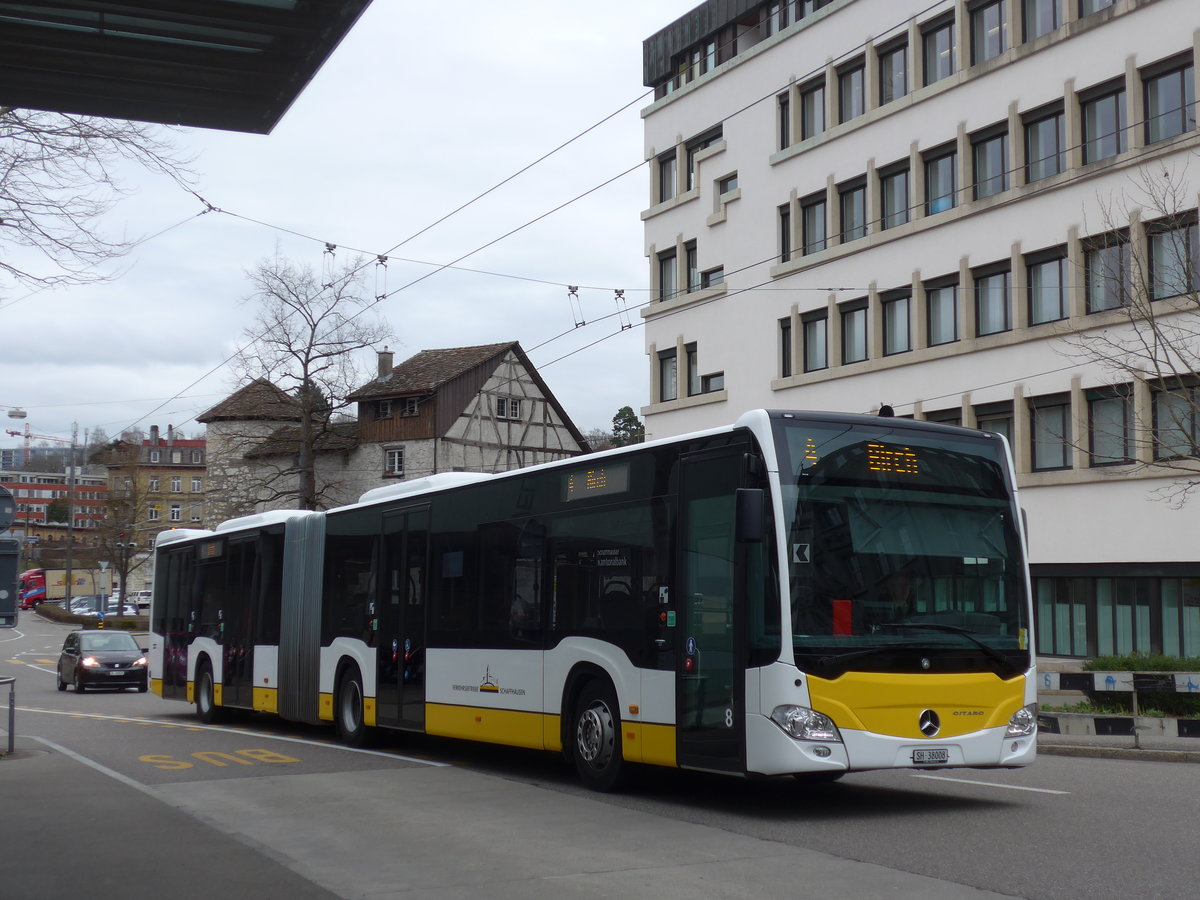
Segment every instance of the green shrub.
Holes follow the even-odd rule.
[[[1124,655],[1100,657],[1084,662],[1083,671],[1104,672],[1196,672],[1200,682],[1200,657],[1183,658],[1158,654],[1133,653]],[[1140,715],[1156,715],[1186,718],[1200,718],[1200,696],[1193,694],[1144,691],[1138,693],[1138,710]],[[1118,692],[1084,691],[1092,705],[1126,715],[1132,714],[1132,693]]]

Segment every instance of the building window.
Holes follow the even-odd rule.
[[[1060,4],[1064,0],[1023,0],[1024,41],[1031,41],[1056,29],[1062,24],[1061,17]]]
[[[704,289],[716,287],[724,284],[724,272],[723,267],[717,267],[712,269],[702,272],[700,276],[700,287]]]
[[[1081,17],[1089,15],[1098,12],[1103,9],[1113,6],[1117,0],[1079,0],[1079,13]]]
[[[169,520],[172,522],[177,522],[182,521],[182,510],[180,504],[172,504],[169,510]]]
[[[777,106],[778,114],[777,121],[779,138],[778,149],[785,149],[791,145],[791,121],[790,98],[789,93],[784,93],[777,96]]]
[[[778,224],[780,255],[780,262],[786,262],[790,260],[792,252],[792,231],[791,208],[790,204],[785,204],[778,207]]]
[[[1031,326],[1067,318],[1067,262],[1063,249],[1057,249],[1029,257],[1027,261],[1027,270],[1029,301],[1029,321]]]
[[[675,348],[667,351],[662,351],[658,353],[659,383],[659,397],[661,403],[678,399],[678,377],[677,354]]]
[[[886,229],[907,223],[909,219],[909,171],[906,167],[884,170],[880,175],[881,212],[882,216],[881,228]]]
[[[407,417],[415,416],[419,414],[420,400],[416,397],[408,397],[399,399],[400,415]]]
[[[678,292],[678,287],[676,267],[676,251],[672,249],[658,254],[657,261],[659,288],[659,301],[666,301],[674,298]]]
[[[839,122],[844,123],[864,114],[865,110],[865,69],[863,64],[860,60],[856,65],[850,68],[840,71],[838,76],[839,98]]]
[[[1197,244],[1197,227],[1194,221],[1181,223],[1176,221],[1156,223],[1147,228],[1149,256],[1148,260],[1150,295],[1152,300],[1193,293],[1197,289],[1200,260],[1200,248]]]
[[[390,418],[392,414],[392,401],[388,399],[377,401],[376,405],[375,414],[377,420],[381,420]]]
[[[955,152],[939,151],[938,155],[925,158],[925,192],[926,214],[931,215],[951,209],[956,205],[955,195],[956,189]]]
[[[802,319],[804,340],[804,368],[806,372],[822,370],[828,367],[827,347],[828,331],[828,322],[827,313],[823,310],[805,315]]]
[[[961,409],[957,408],[951,409],[930,411],[925,414],[924,419],[927,421],[946,425],[961,426],[962,422],[962,418]]]
[[[738,177],[736,171],[732,174],[718,180],[716,184],[718,197],[720,197],[730,193],[737,189],[738,185]]]
[[[700,384],[700,392],[703,394],[711,393],[724,390],[725,385],[723,371],[705,375],[701,377]]]
[[[161,451],[157,450],[152,450],[149,454],[149,461],[152,463],[159,463],[161,460]]]
[[[1005,269],[1000,271],[990,270],[975,274],[975,296],[976,302],[977,336],[983,336],[1008,331],[1011,327],[1011,317],[1009,296],[1010,272]]]
[[[201,522],[202,516],[202,507],[193,505],[190,509],[190,521],[193,523],[197,523]]]
[[[1154,455],[1156,459],[1188,458],[1200,456],[1200,411],[1197,407],[1197,402],[1200,398],[1195,385],[1175,384],[1158,388],[1153,394]]]
[[[780,375],[785,378],[794,375],[793,360],[792,335],[792,322],[790,316],[779,320]]]
[[[1086,242],[1084,246],[1085,289],[1087,313],[1092,313],[1123,307],[1129,304],[1131,286],[1130,249],[1127,234],[1115,233]]]
[[[907,94],[908,90],[907,73],[907,43],[889,45],[878,50],[879,80],[879,101],[881,105],[891,102]]]
[[[1008,189],[1008,163],[1007,130],[997,132],[993,130],[973,139],[972,150],[974,177],[974,197],[978,200],[1000,193]]]
[[[825,87],[824,80],[800,89],[802,139],[808,139],[826,131],[825,100]]]
[[[698,252],[695,242],[689,242],[685,247],[685,261],[686,291],[690,293],[700,289],[700,278],[698,262]]]
[[[1013,436],[1013,406],[1011,402],[999,402],[1001,403],[982,404],[975,407],[975,413],[977,426],[980,430],[1002,435],[1011,443]]]
[[[803,253],[807,255],[818,252],[825,249],[827,240],[826,219],[826,202],[823,195],[818,198],[811,198],[801,203],[803,239]]]
[[[697,347],[695,343],[685,345],[686,392],[689,397],[700,393],[700,380],[698,362]]]
[[[1044,114],[1025,122],[1026,176],[1028,182],[1034,182],[1057,174],[1065,170],[1065,153],[1066,149],[1064,115],[1060,109],[1048,114]]]
[[[152,477],[148,479],[148,491],[152,493],[156,493],[160,491],[160,479],[157,477]]]
[[[1185,66],[1150,77],[1143,76],[1145,96],[1146,140],[1147,144],[1172,138],[1195,129],[1195,89],[1193,67],[1190,63]]]
[[[722,129],[718,127],[686,142],[686,161],[687,165],[686,178],[686,190],[691,192],[696,186],[697,162],[698,154],[720,142],[722,138]]]
[[[171,463],[175,465],[182,464],[182,459],[183,455],[181,450],[173,450],[170,455]]]
[[[1123,86],[1103,94],[1081,99],[1083,138],[1083,162],[1089,163],[1115,156],[1127,150],[1126,128],[1126,94]]]
[[[926,302],[928,314],[928,337],[930,346],[954,342],[959,339],[958,294],[958,283],[950,283],[937,286],[926,286]]]
[[[866,360],[868,356],[867,323],[867,304],[865,299],[844,305],[840,309],[842,340],[842,364],[848,364]]]
[[[203,460],[203,451],[197,450],[192,450],[191,453],[191,460],[192,464],[201,464]]]
[[[385,476],[399,477],[404,475],[404,448],[385,450],[385,467],[384,472]]]
[[[190,490],[193,493],[202,493],[202,478],[198,477],[191,477]]]
[[[676,152],[674,149],[658,157],[658,202],[665,202],[675,198],[677,191],[677,159]]]
[[[975,6],[970,12],[972,63],[976,65],[999,56],[1007,49],[1006,29],[1007,31],[1005,0],[992,0]]]
[[[884,354],[888,355],[905,352],[911,350],[911,296],[886,297],[882,299],[884,339]]]
[[[1054,395],[1029,399],[1029,407],[1031,423],[1032,465],[1035,471],[1069,468],[1071,447],[1070,412],[1069,395]]]
[[[506,397],[497,397],[495,402],[496,408],[496,414],[498,418],[518,420],[522,418],[521,400],[516,398]]]
[[[182,477],[178,476],[172,476],[170,479],[170,491],[174,493],[182,492]]]
[[[923,66],[924,84],[929,85],[952,75],[955,69],[954,52],[954,21],[951,17],[925,29],[922,36],[924,65]]]
[[[839,191],[841,218],[841,244],[867,236],[866,190],[865,183],[858,183],[842,187]]]
[[[1088,407],[1089,451],[1090,465],[1094,467],[1132,462],[1133,446],[1131,391],[1128,385],[1089,390],[1086,395]]]
[[[157,507],[152,506],[147,509],[147,519],[150,521],[158,521],[160,518],[160,513]]]

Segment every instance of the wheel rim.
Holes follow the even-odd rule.
[[[592,769],[603,770],[612,759],[615,742],[615,727],[612,715],[606,704],[597,700],[581,713],[577,724],[576,735],[576,746],[581,759]]]
[[[361,691],[357,682],[349,679],[343,686],[339,708],[343,731],[347,734],[354,734],[360,727],[362,702]]]

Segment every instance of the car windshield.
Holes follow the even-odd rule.
[[[104,651],[129,651],[138,652],[139,648],[133,638],[128,633],[121,632],[81,634],[80,638],[81,648],[85,651],[91,652]]]
[[[880,426],[812,424],[798,420],[781,428],[777,443],[788,523],[793,644],[798,665],[831,675],[850,669],[907,669],[907,658],[941,670],[986,667],[999,671],[1022,671],[1029,661],[1023,552],[1008,486],[1008,466],[1000,440],[980,434],[908,427],[902,421]]]

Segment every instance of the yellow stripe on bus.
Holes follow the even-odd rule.
[[[1014,712],[1024,705],[1025,679],[1023,675],[1005,681],[990,673],[968,674],[898,674],[865,672],[846,674],[834,680],[826,680],[810,675],[808,680],[812,708],[829,716],[841,727],[906,738],[924,739],[919,727],[920,714],[927,709],[935,710],[941,721],[940,737],[953,737],[1006,724]]]
[[[536,749],[546,749],[543,727],[543,714],[539,713],[437,704],[426,704],[426,730],[428,734]]]
[[[259,688],[257,687],[253,689],[253,698],[252,702],[254,710],[269,713],[278,713],[278,690],[274,688]]]
[[[334,718],[333,713],[333,694],[322,692],[319,696],[319,703],[318,716],[321,721],[325,721],[332,722]]]
[[[674,726],[650,723],[622,722],[623,733],[622,750],[624,758],[629,761],[671,767],[676,766],[676,730]]]
[[[161,678],[153,678],[151,681],[150,688],[153,693],[161,697],[163,692],[163,683]]]

